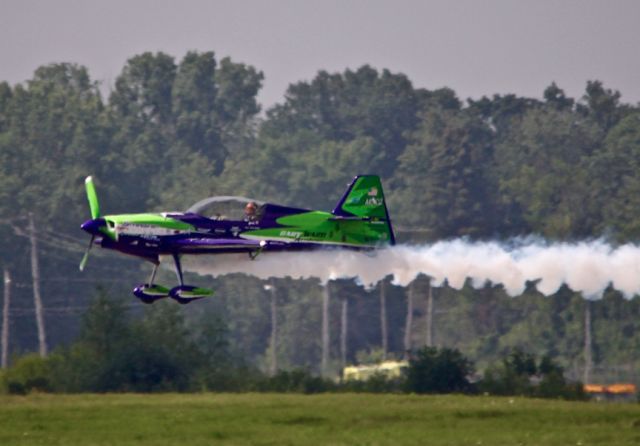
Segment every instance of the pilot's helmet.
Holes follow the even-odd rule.
[[[257,206],[255,202],[250,202],[246,204],[245,208],[245,212],[247,215],[251,215],[255,214],[256,210],[257,210]]]

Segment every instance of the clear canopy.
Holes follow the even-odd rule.
[[[256,208],[255,213],[256,216],[260,214],[260,209],[265,203],[261,201],[245,197],[231,196],[216,196],[203,199],[190,207],[186,212],[195,213],[210,218],[220,220],[242,220],[247,218],[247,212],[246,208],[249,203],[254,203]]]

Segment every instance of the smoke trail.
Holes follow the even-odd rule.
[[[537,289],[545,295],[554,294],[564,283],[590,300],[600,298],[607,287],[611,284],[628,298],[640,292],[640,247],[630,244],[614,247],[602,241],[548,244],[532,240],[514,240],[509,243],[488,242],[474,243],[459,239],[420,246],[401,245],[367,253],[339,250],[324,250],[309,252],[266,253],[251,262],[246,254],[206,256],[189,256],[183,260],[185,270],[213,276],[241,272],[265,279],[271,277],[318,278],[321,282],[341,278],[352,278],[368,288],[391,274],[394,284],[406,286],[420,274],[432,277],[434,286],[441,286],[445,280],[452,288],[461,289],[468,278],[476,289],[488,283],[501,284],[510,296],[522,294],[528,281],[535,281]]]

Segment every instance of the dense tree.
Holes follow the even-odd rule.
[[[360,136],[371,137],[381,144],[388,160],[393,161],[406,142],[404,131],[414,128],[418,121],[419,95],[413,88],[410,81],[404,75],[392,73],[386,70],[381,73],[368,66],[364,66],[355,71],[347,70],[342,74],[330,74],[321,70],[311,83],[302,82],[290,86],[285,96],[285,104],[277,105],[268,112],[268,120],[265,124],[264,131],[268,136],[277,136],[302,130],[309,130],[329,140],[349,141]]]
[[[495,131],[498,141],[503,134],[527,112],[536,108],[540,105],[539,101],[529,98],[525,98],[519,97],[513,94],[503,95],[495,95],[491,98],[483,97],[478,100],[468,100],[468,108],[471,113],[480,118]]]
[[[572,383],[566,380],[563,374],[563,368],[557,364],[548,356],[543,356],[538,363],[535,356],[520,349],[516,349],[503,359],[501,364],[488,369],[479,385],[481,391],[496,395],[510,395],[533,396],[545,398],[586,399],[582,386],[579,382]]]
[[[546,103],[552,105],[559,110],[570,110],[573,108],[575,101],[571,98],[566,97],[565,92],[561,89],[553,82],[550,86],[545,89],[543,95]]]
[[[420,127],[414,135],[414,141],[400,157],[400,164],[396,173],[396,191],[391,202],[398,211],[402,223],[416,227],[425,227],[429,229],[429,238],[433,240],[461,235],[484,236],[492,235],[495,229],[496,191],[488,174],[493,165],[493,153],[490,130],[479,120],[462,112],[453,114],[439,110],[425,114]]]
[[[634,113],[624,118],[609,131],[605,140],[603,150],[592,157],[589,171],[594,179],[594,197],[602,208],[604,214],[598,225],[600,231],[611,230],[622,240],[635,240],[640,234],[640,181],[637,174],[640,168],[640,114]]]
[[[131,58],[116,81],[116,87],[110,98],[111,124],[116,130],[113,137],[109,160],[114,171],[111,176],[120,184],[120,191],[127,185],[140,191],[137,198],[144,198],[147,205],[169,204],[184,209],[204,195],[210,195],[217,187],[216,176],[220,174],[231,150],[245,151],[252,142],[256,116],[260,109],[255,99],[264,76],[252,67],[232,62],[229,58],[224,58],[219,66],[212,52],[188,52],[178,66],[170,55],[147,53]],[[132,203],[129,195],[117,197],[119,202],[130,209],[142,206],[141,202]],[[148,178],[145,182],[138,181],[143,177]]]
[[[469,391],[470,387],[469,377],[474,373],[474,365],[457,350],[445,348],[439,349],[432,347],[425,347],[413,355],[409,363],[406,385],[408,391],[418,393],[449,393]]]
[[[589,117],[599,124],[603,130],[607,131],[614,125],[629,111],[629,108],[620,104],[620,92],[604,88],[603,83],[599,81],[588,81],[585,93],[582,99],[583,103],[578,104],[577,108],[578,112]]]
[[[594,226],[599,218],[596,203],[584,200],[590,193],[590,180],[587,168],[591,157],[598,147],[601,134],[586,121],[568,111],[560,111],[553,107],[531,109],[521,120],[510,128],[510,136],[496,144],[496,159],[502,202],[508,207],[518,207],[527,226],[518,230],[538,233],[548,237],[557,238],[583,237],[594,233]]]
[[[216,122],[215,109],[217,97],[217,86],[215,80],[216,62],[212,52],[200,54],[193,52],[189,52],[180,63],[172,91],[173,112],[176,129],[177,145],[175,149],[179,153],[192,152],[205,154],[209,162],[214,165],[218,174],[221,170],[225,156],[225,150],[222,144],[219,126]]]
[[[336,202],[349,179],[359,173],[376,172],[384,178],[390,178],[397,163],[397,158],[407,143],[407,134],[417,126],[420,107],[428,102],[423,91],[414,89],[406,76],[385,71],[379,72],[367,65],[354,71],[348,70],[340,74],[332,74],[322,71],[310,82],[300,82],[289,87],[285,102],[270,109],[259,133],[258,149],[249,156],[245,153],[240,153],[229,161],[225,182],[235,190],[308,206],[330,207]],[[453,102],[451,96],[443,93],[441,99],[433,98],[433,102]],[[284,169],[288,173],[275,179],[272,172]]]
[[[111,295],[129,294],[129,286],[143,274],[135,261],[103,255],[100,268],[81,277],[75,272],[86,240],[78,241],[77,226],[89,215],[81,183],[86,174],[94,174],[105,212],[182,209],[207,195],[238,194],[305,207],[332,209],[353,174],[374,172],[382,176],[390,210],[401,240],[423,243],[446,237],[494,238],[533,234],[561,240],[606,236],[621,242],[634,240],[640,232],[640,184],[636,179],[640,156],[639,108],[621,103],[621,95],[597,81],[588,82],[584,97],[574,100],[553,82],[540,100],[505,94],[462,102],[451,89],[426,90],[413,87],[407,76],[366,66],[337,73],[320,72],[310,81],[291,84],[283,101],[260,118],[256,96],[264,76],[252,66],[216,58],[212,52],[190,52],[178,61],[165,53],[144,53],[127,60],[106,103],[85,68],[71,64],[55,64],[39,68],[28,82],[13,86],[0,82],[0,241],[2,264],[10,267],[15,281],[12,314],[12,351],[28,351],[35,343],[31,303],[29,247],[24,228],[29,210],[36,215],[46,313],[54,345],[68,345],[52,357],[53,385],[69,390],[166,389],[170,380],[178,388],[217,388],[230,376],[224,371],[239,365],[265,367],[270,325],[268,297],[260,280],[238,276],[193,279],[215,284],[217,298],[185,310],[163,306],[128,316],[121,303],[104,302],[103,314],[95,306],[88,312],[93,321],[80,327],[79,317],[96,282],[106,282]],[[531,288],[514,300],[501,287],[489,284],[480,290],[458,284],[437,289],[436,307],[431,314],[432,344],[458,349],[483,369],[517,347],[539,357],[546,355],[568,375],[578,377],[584,367],[584,303],[580,295],[563,286],[550,300]],[[299,377],[319,367],[321,298],[317,281],[284,280],[279,284],[280,340],[277,351],[281,368],[304,368],[307,372],[282,378],[300,384]],[[640,361],[636,354],[638,341],[638,298],[627,300],[609,289],[603,301],[592,304],[594,377],[613,377],[605,364],[619,364],[632,377]],[[349,299],[347,361],[374,355],[381,343],[378,297],[349,281],[334,286],[337,298],[329,309],[330,363],[338,358],[340,299]],[[400,287],[388,287],[386,295],[390,357],[403,355],[402,333],[406,325],[406,299]],[[425,297],[419,293],[413,301],[414,346],[422,345],[426,323]],[[198,378],[189,377],[180,362],[197,364]],[[98,364],[104,364],[107,375],[89,373]],[[24,369],[39,373],[38,364],[28,362]],[[559,383],[557,370],[549,382],[551,387]],[[171,276],[171,272],[159,271],[161,281]],[[203,324],[200,312],[207,315],[210,325]],[[117,377],[117,386],[104,377]]]
[[[70,64],[57,64],[38,69],[26,88],[19,86],[15,88],[6,106],[7,116],[5,123],[6,128],[0,140],[2,146],[0,172],[2,178],[3,211],[9,213],[9,206],[33,212],[37,217],[55,219],[60,224],[72,224],[71,216],[76,215],[83,203],[75,193],[75,186],[90,167],[95,165],[106,142],[100,123],[103,105],[96,85],[90,81],[85,68]],[[5,98],[10,96],[5,90]]]

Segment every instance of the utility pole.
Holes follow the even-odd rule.
[[[347,348],[348,319],[348,298],[344,297],[341,303],[341,335],[340,339],[341,361],[341,367],[343,371],[346,366]]]
[[[32,213],[29,213],[29,235],[31,246],[31,260],[34,302],[39,344],[39,352],[41,357],[47,357],[47,352],[46,337],[44,321],[43,308],[40,292],[39,283],[39,268],[37,250],[37,241],[35,235],[36,232]]]
[[[387,360],[388,345],[387,320],[386,303],[386,299],[385,280],[383,279],[380,283],[380,315],[382,346],[383,360]]]
[[[431,278],[429,278],[428,287],[427,301],[426,306],[426,336],[425,343],[427,347],[433,347],[433,288],[431,284]]]
[[[407,308],[405,330],[404,339],[404,343],[405,359],[409,359],[410,354],[411,350],[412,328],[413,324],[413,311],[414,289],[416,281],[415,280],[408,285],[407,303]]]
[[[321,358],[321,373],[325,377],[328,371],[329,353],[329,345],[330,341],[329,330],[329,312],[330,290],[330,282],[327,282],[323,288],[322,315],[322,326],[321,341],[322,345]]]
[[[278,329],[277,312],[277,296],[275,284],[275,280],[272,278],[269,284],[264,285],[265,291],[270,291],[271,299],[271,326],[270,349],[270,375],[274,377],[278,369],[277,360],[277,333]]]
[[[585,311],[584,330],[585,328],[584,337],[584,358],[585,362],[583,378],[583,383],[587,385],[590,381],[590,375],[592,364],[592,347],[591,324],[591,301],[587,299],[585,302]]]
[[[11,280],[9,271],[5,266],[4,271],[4,295],[3,306],[2,329],[2,334],[1,338],[2,348],[1,367],[5,369],[8,365],[9,332],[9,319],[10,297],[10,288]]]

